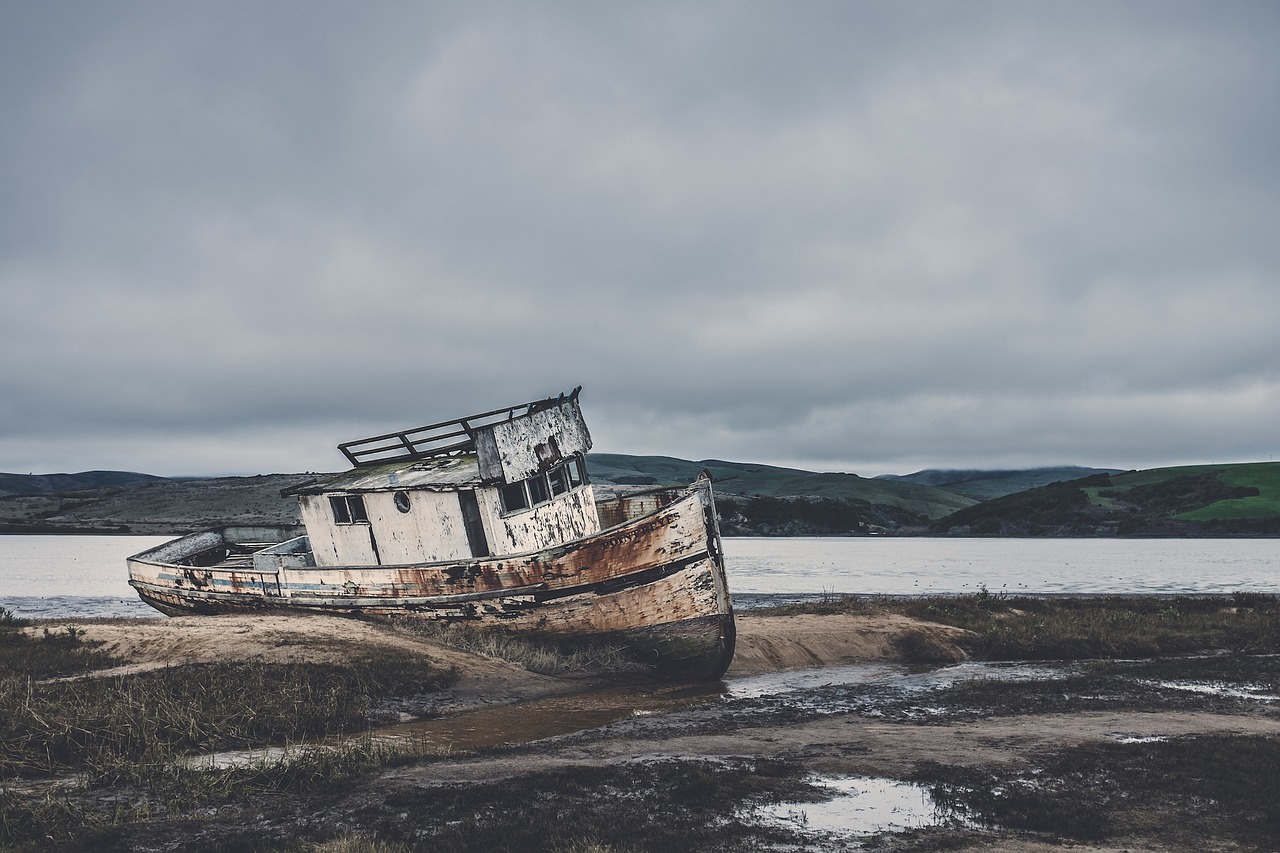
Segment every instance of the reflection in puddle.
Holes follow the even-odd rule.
[[[906,719],[925,719],[954,713],[956,709],[936,706],[926,700],[929,693],[971,680],[1002,681],[1025,681],[1063,678],[1067,673],[1067,667],[1035,663],[991,663],[971,661],[935,669],[929,669],[890,664],[857,664],[810,670],[759,674],[727,679],[725,698],[744,706],[823,716],[844,713],[856,713],[872,717],[886,716],[886,711]]]
[[[1062,677],[1064,667],[1037,663],[995,663],[968,661],[940,668],[912,668],[895,664],[855,664],[806,670],[756,674],[726,679],[727,697],[736,699],[761,698],[782,694],[845,686],[890,686],[904,693],[915,693],[947,687],[962,681],[977,679],[1020,681]]]
[[[475,710],[454,716],[414,721],[378,728],[358,737],[338,736],[319,743],[289,747],[265,747],[252,750],[221,752],[192,759],[191,766],[222,769],[239,766],[256,766],[279,762],[307,749],[337,748],[354,740],[377,746],[408,746],[421,753],[443,753],[522,743],[581,732],[635,717],[645,717],[702,705],[723,695],[724,684],[716,682],[705,684],[649,684],[615,687]]]
[[[879,717],[878,705],[945,687],[968,679],[1022,680],[1061,676],[1063,669],[1042,664],[966,662],[937,669],[917,669],[894,664],[861,664],[731,677],[722,682],[690,685],[645,682],[474,710],[452,716],[413,721],[376,729],[355,739],[375,745],[405,746],[422,753],[444,753],[524,743],[581,732],[629,720],[637,720],[693,709],[712,709],[718,702],[757,704],[828,714],[855,711]],[[319,743],[219,753],[193,759],[193,765],[218,768],[275,763],[308,748],[336,747],[354,740],[349,735]],[[923,704],[903,710],[906,718],[925,718],[948,713],[947,709]]]
[[[968,662],[940,669],[916,670],[893,664],[868,664],[744,676],[703,684],[664,684],[646,683],[585,691],[580,693],[482,709],[450,717],[416,721],[378,729],[372,733],[375,741],[406,742],[435,751],[462,750],[528,742],[590,730],[626,720],[635,720],[741,700],[762,700],[799,709],[808,701],[823,703],[824,713],[836,713],[864,706],[869,697],[866,688],[885,688],[895,695],[922,693],[969,679],[1019,680],[1061,676],[1061,669],[1040,665],[1016,664],[1011,665]],[[943,708],[920,707],[913,710],[924,716],[947,713]],[[830,695],[833,687],[840,695]]]
[[[1144,682],[1164,688],[1231,698],[1256,700],[1261,701],[1280,701],[1280,696],[1265,692],[1266,688],[1255,685],[1240,685],[1236,686],[1220,683],[1176,681],[1161,681],[1159,682]]]
[[[1138,744],[1168,742],[1168,736],[1160,735],[1145,735],[1127,734],[1116,732],[1109,735],[1110,738],[1121,744]]]
[[[833,799],[817,803],[785,803],[760,807],[753,812],[756,817],[812,833],[847,835],[870,835],[882,832],[896,832],[943,824],[954,820],[934,803],[926,786],[886,778],[866,777],[815,777],[810,783],[830,792]]]
[[[416,721],[378,729],[372,735],[376,742],[410,742],[423,747],[442,751],[462,750],[534,741],[596,728],[630,718],[669,712],[703,704],[722,695],[725,687],[719,682],[697,685],[646,685],[609,688],[478,710],[452,717]]]
[[[938,669],[922,669],[887,663],[861,664],[730,677],[724,681],[692,685],[643,682],[478,709],[451,716],[407,722],[316,743],[225,752],[192,758],[192,766],[223,768],[277,763],[308,749],[337,747],[355,740],[377,746],[406,747],[423,754],[456,752],[530,742],[587,731],[629,720],[641,721],[675,712],[703,709],[715,715],[716,704],[776,707],[825,715],[853,711],[879,717],[878,706],[971,679],[1020,680],[1062,676],[1062,669],[1041,664],[967,662]],[[948,709],[922,704],[901,711],[906,718],[926,718],[949,713]]]

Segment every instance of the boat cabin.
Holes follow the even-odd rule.
[[[592,442],[578,405],[579,386],[570,394],[338,445],[354,467],[344,474],[295,488],[315,565],[349,567],[412,564],[522,554],[577,540],[600,532],[600,523],[584,460]]]

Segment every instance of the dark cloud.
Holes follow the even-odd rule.
[[[336,468],[335,442],[586,385],[584,401],[600,450],[777,462],[868,473],[925,467],[1077,463],[1124,467],[1269,458],[1280,413],[1280,292],[1277,280],[1280,124],[1280,13],[1272,2],[1013,3],[991,2],[746,4],[236,3],[9,4],[0,33],[0,471],[125,468],[176,474]]]

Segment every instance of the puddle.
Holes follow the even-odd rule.
[[[530,742],[581,732],[633,718],[644,718],[703,705],[722,696],[725,688],[721,682],[695,685],[651,685],[616,687],[470,711],[456,716],[413,721],[378,728],[358,736],[335,737],[309,746],[266,747],[253,750],[221,752],[192,758],[191,767],[222,769],[283,761],[309,748],[335,748],[354,741],[393,746],[408,745],[424,753],[444,753]]]
[[[1061,678],[1068,673],[1064,667],[1037,663],[970,662],[932,669],[914,668],[892,664],[856,664],[819,669],[750,675],[726,680],[725,698],[732,703],[764,710],[785,708],[793,712],[822,715],[859,713],[870,716],[883,716],[889,707],[906,718],[932,717],[952,713],[957,709],[937,707],[923,701],[914,707],[908,703],[922,700],[931,692],[970,680],[1019,681]]]
[[[480,709],[445,717],[406,722],[312,744],[219,753],[192,758],[192,766],[220,768],[270,763],[288,758],[308,748],[333,747],[356,740],[395,746],[405,745],[423,753],[447,753],[544,740],[628,722],[641,727],[675,725],[680,712],[692,712],[709,725],[737,714],[753,715],[782,709],[788,712],[824,715],[855,712],[878,717],[887,706],[906,719],[924,719],[952,712],[924,701],[910,705],[931,691],[971,679],[1024,680],[1063,676],[1063,669],[1042,664],[965,662],[936,669],[912,668],[894,664],[863,664],[742,676],[706,684],[633,684]]]
[[[1060,678],[1065,673],[1062,667],[1043,664],[980,662],[968,661],[940,668],[913,668],[892,664],[857,664],[806,670],[757,674],[726,679],[726,697],[738,699],[762,698],[789,693],[807,692],[826,688],[856,686],[888,686],[905,693],[915,693],[947,687],[963,680],[986,679],[1009,681]]]
[[[372,736],[377,741],[390,742],[405,741],[440,750],[462,750],[535,741],[596,728],[634,717],[645,717],[703,704],[722,695],[724,687],[717,682],[706,685],[650,685],[611,688],[471,711],[457,716],[409,722],[377,729]]]
[[[1223,697],[1269,702],[1280,701],[1280,695],[1264,692],[1266,688],[1256,685],[1230,685],[1223,683],[1178,681],[1145,681],[1144,683],[1164,688]]]
[[[866,836],[884,832],[897,832],[958,822],[949,812],[934,803],[927,786],[885,778],[869,777],[823,777],[813,777],[810,783],[833,794],[831,800],[815,803],[784,803],[760,807],[751,812],[754,817],[806,833],[849,836]]]
[[[1118,732],[1107,735],[1113,740],[1122,744],[1140,744],[1165,742],[1169,740],[1168,736],[1162,735],[1145,735],[1118,733]]]

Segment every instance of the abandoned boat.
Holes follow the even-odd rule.
[[[276,609],[373,616],[406,616],[560,638],[597,638],[624,643],[644,661],[671,678],[719,679],[735,653],[735,627],[710,479],[706,473],[688,487],[619,495],[597,503],[584,461],[592,440],[581,415],[578,387],[573,393],[338,445],[353,467],[348,472],[286,490],[299,498],[302,528],[228,527],[183,537],[128,558],[130,582],[144,601],[170,616]]]

